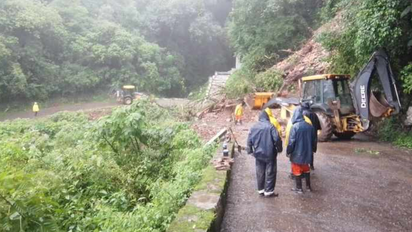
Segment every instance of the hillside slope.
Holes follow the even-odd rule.
[[[334,19],[327,23],[321,26],[320,28],[313,32],[313,36],[305,43],[302,45],[301,49],[292,53],[289,57],[278,63],[266,72],[273,72],[275,71],[283,73],[284,82],[283,86],[280,88],[279,92],[285,91],[286,86],[289,86],[294,83],[300,79],[304,76],[311,75],[328,73],[329,67],[328,59],[330,54],[327,50],[323,48],[317,38],[324,32],[340,31],[341,20],[342,20],[341,14],[338,14]]]

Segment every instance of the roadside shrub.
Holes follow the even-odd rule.
[[[378,137],[383,141],[390,142],[396,145],[397,146],[412,149],[412,132],[403,128],[400,119],[392,117],[393,118],[387,119],[379,126]]]
[[[246,77],[243,70],[239,70],[235,72],[235,73],[231,75],[226,83],[226,93],[227,97],[232,98],[237,98],[242,97],[247,94],[253,91],[252,84],[252,82],[246,78]]]
[[[340,27],[341,32],[327,32],[319,38],[323,46],[334,53],[330,58],[331,64],[331,71],[339,73],[348,73],[354,76],[358,73],[374,51],[380,48],[385,48],[388,52],[391,58],[393,68],[395,72],[400,70],[398,66],[402,67],[404,63],[410,61],[410,44],[408,45],[411,35],[411,14],[403,13],[410,4],[406,1],[400,0],[369,0],[361,1],[345,0],[335,1],[338,4],[327,4],[325,10],[329,12],[328,7],[333,6],[340,8],[343,16]]]
[[[407,66],[405,66],[401,72],[401,78],[403,82],[402,88],[403,86],[403,90],[406,94],[410,94],[412,91],[412,63],[411,63]]]
[[[131,231],[165,231],[179,209],[184,204],[213,154],[211,148],[203,148],[200,140],[192,129],[185,123],[180,123],[167,111],[145,101],[140,101],[130,106],[117,109],[112,114],[97,121],[88,121],[86,116],[78,113],[61,113],[50,118],[33,121],[25,120],[18,120],[11,122],[0,123],[0,198],[0,231]]]
[[[265,72],[261,73],[257,75],[255,80],[256,86],[259,91],[275,91],[279,89],[282,86],[283,82],[282,74],[280,72],[276,70],[271,69]]]

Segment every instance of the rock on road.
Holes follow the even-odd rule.
[[[289,190],[294,186],[294,182],[287,177],[290,171],[290,164],[284,153],[278,155],[278,168],[277,183],[275,191],[280,195],[276,198],[264,198],[259,196],[256,191],[256,186],[254,158],[244,153],[236,155],[228,191],[227,205],[221,232],[284,232],[303,231],[307,232],[332,231],[341,232],[412,231],[412,154],[408,151],[395,148],[388,144],[368,141],[366,137],[358,136],[350,141],[335,141],[327,143],[319,143],[318,152],[315,156],[315,166],[316,170],[312,175],[312,187],[314,191],[299,195]],[[237,127],[235,132],[242,144],[246,144],[247,131],[253,124]],[[305,191],[305,181],[303,185]]]

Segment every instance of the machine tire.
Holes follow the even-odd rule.
[[[133,101],[132,97],[128,96],[124,98],[123,103],[126,105],[130,105],[134,102]]]
[[[349,131],[342,133],[334,132],[334,134],[338,139],[343,140],[350,140],[356,133],[354,132]]]
[[[321,112],[315,112],[319,119],[321,126],[322,129],[321,130],[319,134],[318,132],[318,141],[321,142],[325,142],[330,140],[333,134],[333,125],[331,120],[325,113]]]

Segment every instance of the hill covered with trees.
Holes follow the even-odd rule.
[[[201,0],[181,0],[173,1],[151,0],[75,0],[71,1],[61,0],[2,0],[0,6],[0,103],[18,99],[33,99],[42,100],[54,96],[64,96],[129,84],[138,85],[139,91],[168,96],[184,96],[192,89],[206,82],[208,77],[216,70],[227,70],[233,67],[233,56],[229,49],[223,25],[231,8],[231,1]]]
[[[346,73],[355,76],[367,62],[372,53],[379,48],[383,48],[387,50],[391,58],[391,63],[398,80],[399,86],[405,95],[402,99],[407,102],[411,88],[412,36],[412,23],[411,2],[407,0],[367,0],[363,1],[355,0],[317,0],[301,1],[267,0],[258,1],[234,0],[234,9],[231,14],[229,26],[229,38],[236,53],[242,55],[243,68],[235,74],[229,84],[228,92],[235,96],[252,90],[251,86],[261,90],[273,91],[280,87],[284,74],[271,68],[300,49],[319,27],[332,20],[336,21],[337,30],[325,30],[313,39],[319,43],[328,51],[330,55],[318,58],[329,63],[329,68],[324,72],[335,73]],[[290,62],[298,62],[294,58]],[[264,72],[270,69],[270,72]],[[306,73],[310,75],[315,73]]]

